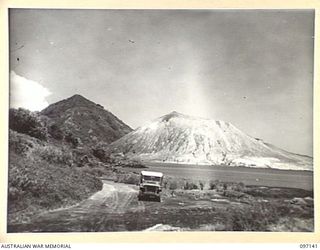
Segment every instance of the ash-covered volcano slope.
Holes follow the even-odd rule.
[[[264,142],[260,139],[253,138],[238,129],[228,122],[206,119],[184,115],[176,112],[172,112],[155,120],[144,126],[138,128],[109,145],[108,150],[110,154],[123,154],[129,158],[147,161],[154,161],[172,163],[217,165],[240,166],[263,168],[292,169],[297,170],[313,170],[313,161],[311,157],[291,153]]]

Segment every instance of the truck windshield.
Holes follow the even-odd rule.
[[[149,181],[155,181],[159,182],[160,181],[160,177],[152,176],[143,176],[143,179]]]

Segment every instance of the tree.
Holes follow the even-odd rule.
[[[17,109],[10,109],[9,112],[9,128],[17,132],[29,135],[30,136],[46,141],[48,138],[48,132],[46,127],[44,123],[41,121],[40,116],[35,113],[25,109],[21,108]]]

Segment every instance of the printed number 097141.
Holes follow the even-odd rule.
[[[313,249],[317,248],[317,244],[300,244],[300,246],[299,244],[300,248],[305,249]]]

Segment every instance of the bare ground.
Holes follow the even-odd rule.
[[[219,192],[212,190],[177,190],[173,191],[164,190],[161,203],[149,201],[138,201],[137,197],[138,191],[138,186],[104,181],[103,189],[84,201],[72,207],[50,211],[39,215],[33,218],[30,223],[8,225],[8,232],[79,232],[87,231],[92,232],[115,231],[139,231],[143,230],[154,231],[272,231],[313,231],[313,199],[309,197],[307,193],[295,191],[295,198],[289,195],[290,189],[255,187],[247,190],[263,190],[264,198],[257,192],[253,194],[229,192]],[[280,194],[275,198],[271,194],[275,193]]]

